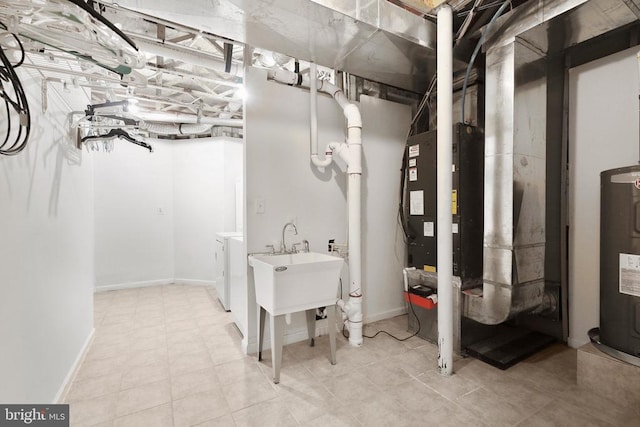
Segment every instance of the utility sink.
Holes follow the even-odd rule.
[[[336,303],[339,280],[344,261],[342,258],[315,252],[302,252],[291,254],[262,254],[249,256],[249,265],[253,267],[257,303],[273,316],[301,311],[319,307],[332,305]]]

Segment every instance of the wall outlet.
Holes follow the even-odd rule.
[[[255,208],[256,214],[264,214],[265,212],[265,200],[262,198],[257,198],[255,201]]]

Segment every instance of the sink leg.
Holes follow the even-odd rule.
[[[265,317],[266,311],[262,306],[258,306],[259,311],[258,320],[258,360],[261,361],[262,359],[262,353],[264,337]]]
[[[336,365],[336,306],[334,305],[326,307],[327,313],[328,324],[329,330],[330,348],[331,352],[331,358],[330,360],[332,365]]]
[[[279,384],[281,363],[285,322],[285,315],[270,315],[271,348],[272,354],[273,373],[274,383]]]
[[[306,310],[306,319],[310,344],[311,347],[313,347],[315,343],[314,341],[315,335],[316,318],[315,317],[316,309],[309,309],[311,310]]]

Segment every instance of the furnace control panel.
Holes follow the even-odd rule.
[[[453,259],[453,275],[464,279],[482,279],[483,216],[484,178],[484,135],[480,129],[463,124],[455,124],[453,132],[453,162],[451,169],[453,176],[452,209]],[[437,131],[430,131],[410,137],[407,143],[407,162],[405,194],[405,216],[409,235],[408,244],[408,265],[436,273],[437,266]]]

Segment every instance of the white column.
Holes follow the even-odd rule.
[[[453,244],[452,227],[452,142],[453,133],[452,110],[452,68],[453,64],[452,56],[453,44],[452,11],[450,5],[443,5],[438,9],[437,16],[437,224],[437,265],[438,287],[438,344],[439,348],[438,367],[442,375],[451,375],[453,371],[453,296],[452,277],[453,269],[452,248]]]

